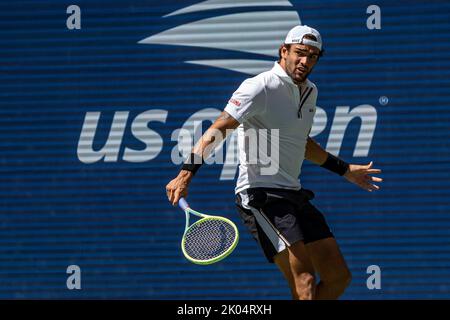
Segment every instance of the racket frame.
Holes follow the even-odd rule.
[[[233,252],[239,240],[239,233],[237,228],[235,224],[230,220],[224,217],[211,215],[207,215],[194,210],[190,208],[186,201],[182,198],[180,201],[179,205],[184,212],[186,216],[186,220],[185,229],[182,237],[181,246],[182,252],[186,259],[195,264],[202,265],[207,265],[215,263],[225,258]],[[234,230],[236,236],[232,245],[225,252],[218,256],[214,258],[206,260],[200,260],[190,257],[187,253],[185,249],[185,236],[190,228],[195,225],[203,223],[208,220],[218,220],[223,221],[229,224]],[[200,218],[201,219],[197,221],[190,225],[189,226],[190,219],[190,213]]]

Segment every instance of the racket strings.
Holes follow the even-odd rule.
[[[204,219],[206,220],[201,220],[191,226],[188,230],[185,236],[185,243],[184,241],[185,252],[192,258],[198,260],[209,260],[220,256],[228,251],[233,245],[237,236],[235,228],[231,224],[226,221],[215,219]]]

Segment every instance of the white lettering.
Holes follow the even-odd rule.
[[[80,29],[81,29],[81,10],[79,6],[75,5],[71,5],[67,7],[66,12],[68,14],[72,14],[67,18],[66,22],[66,25],[69,30]]]

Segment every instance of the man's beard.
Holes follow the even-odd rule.
[[[312,71],[312,70],[307,71],[305,74],[303,74],[301,78],[299,78],[295,77],[295,72],[296,68],[295,67],[294,72],[290,73],[289,75],[293,81],[294,83],[298,84],[303,82],[307,79],[309,75]]]

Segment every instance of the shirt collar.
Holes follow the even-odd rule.
[[[279,64],[278,62],[274,62],[274,67],[272,68],[272,72],[276,74],[278,76],[283,80],[293,85],[297,86],[293,81],[292,79]],[[301,85],[305,85],[307,81],[306,79],[305,81],[300,84]]]

